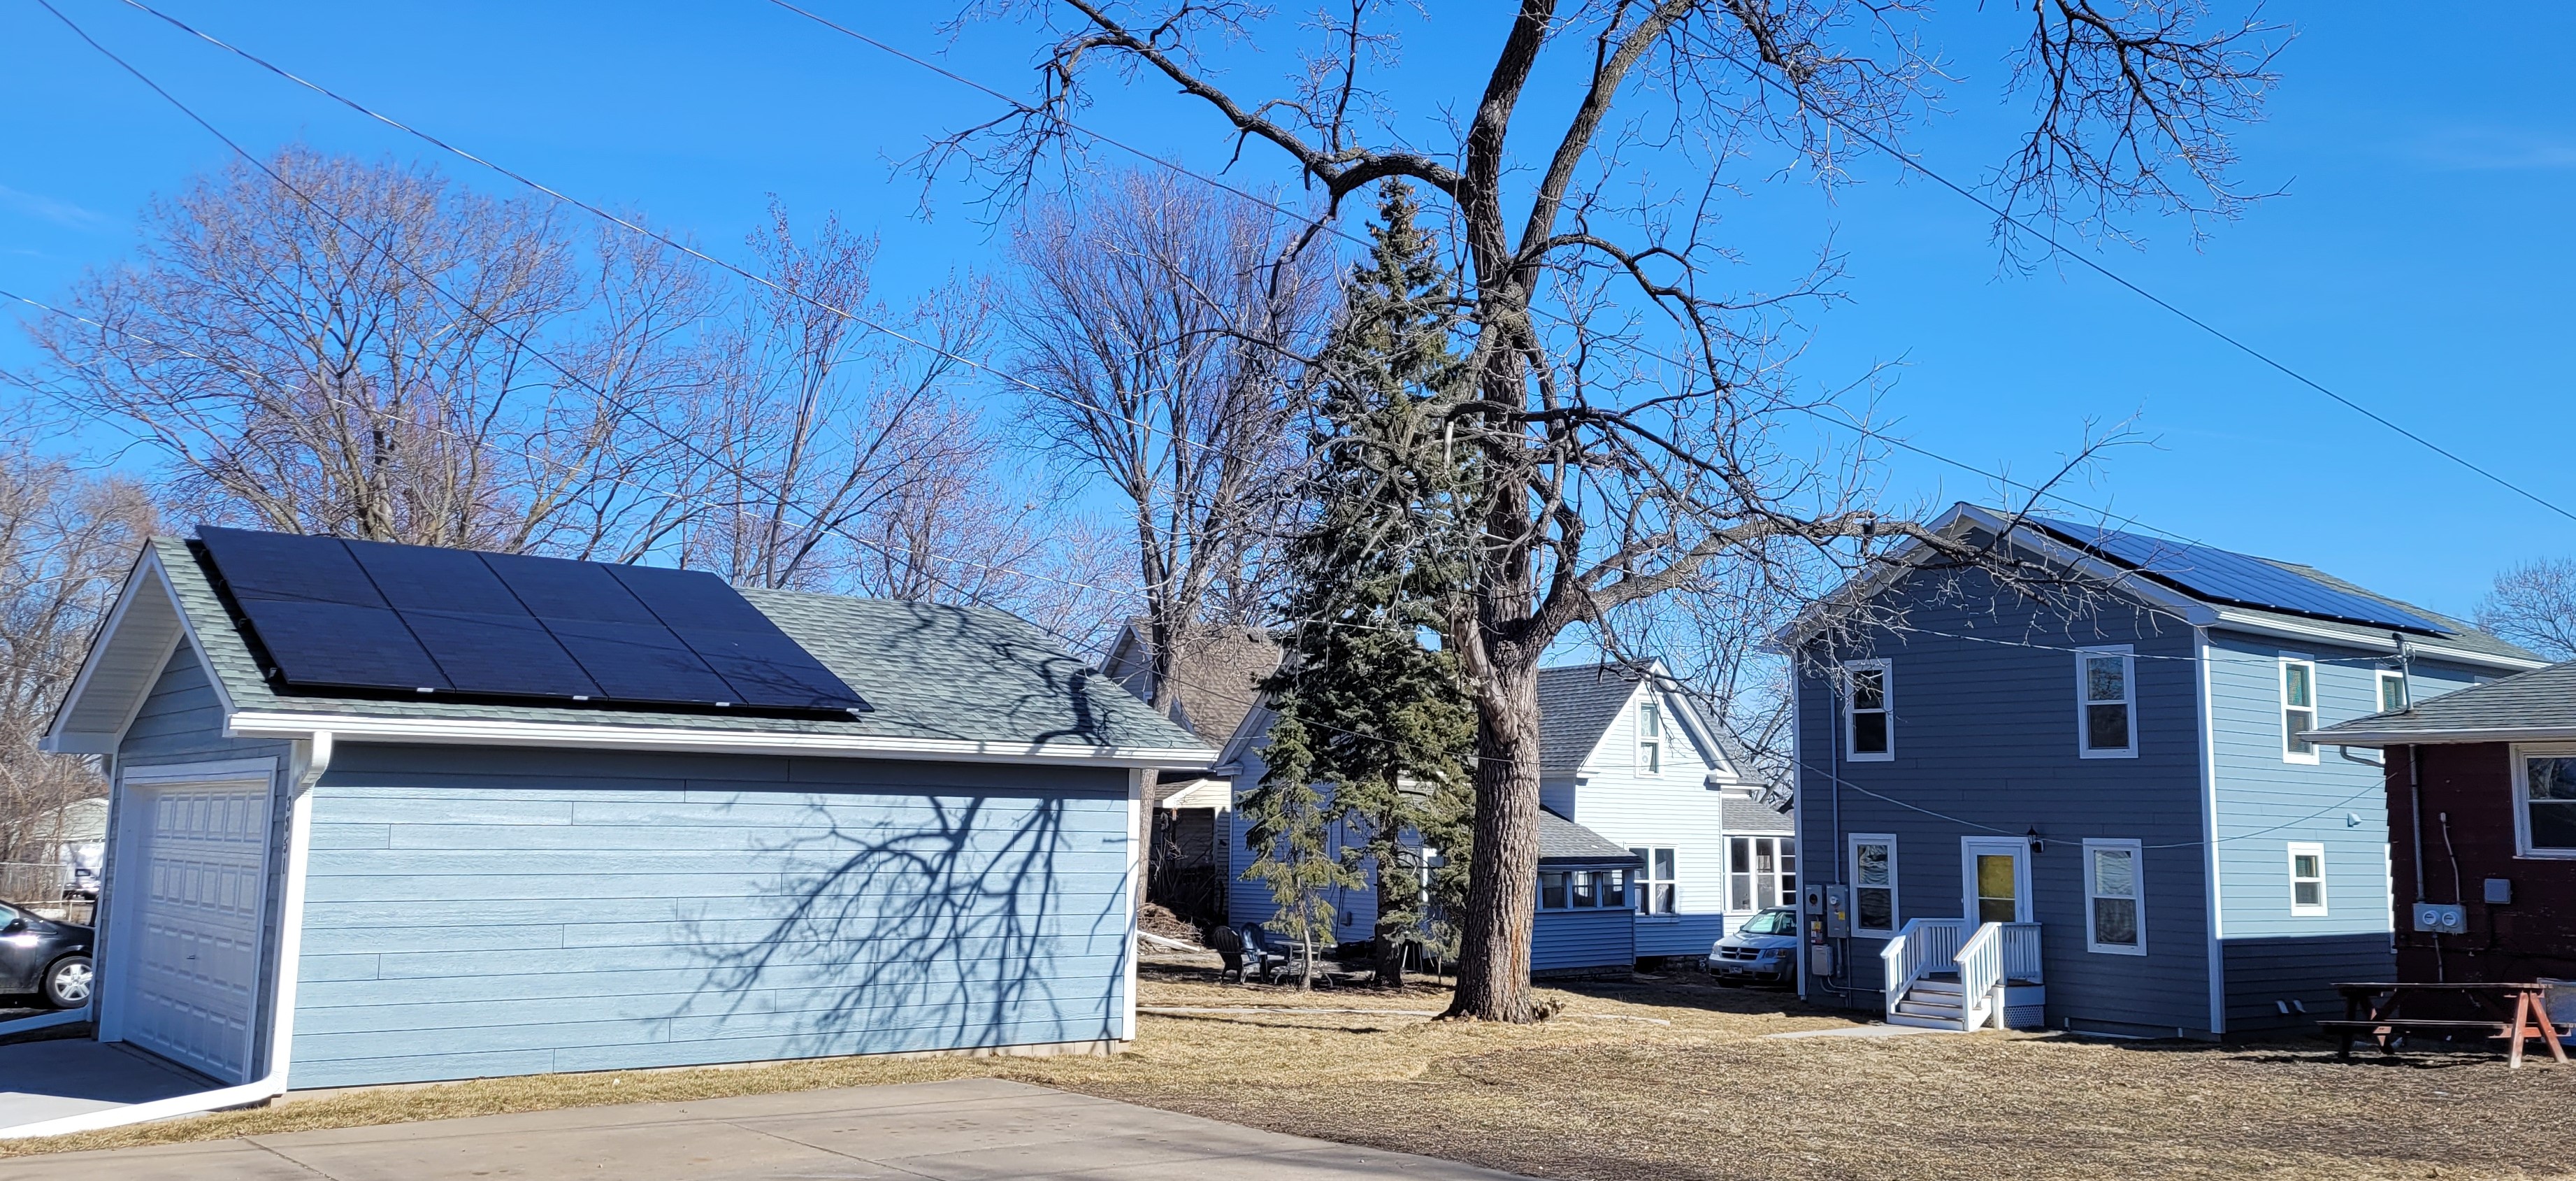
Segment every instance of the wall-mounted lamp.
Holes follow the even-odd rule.
[[[2044,840],[2038,829],[2033,825],[2026,834],[2031,850],[2035,855],[2044,853]]]

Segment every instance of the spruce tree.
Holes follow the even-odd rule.
[[[1291,815],[1318,781],[1330,790],[1317,816],[1342,828],[1341,867],[1348,872],[1377,871],[1376,976],[1381,986],[1401,986],[1404,950],[1425,928],[1422,848],[1439,849],[1447,863],[1431,876],[1434,896],[1463,895],[1472,790],[1465,770],[1476,722],[1453,652],[1432,644],[1463,587],[1465,533],[1474,475],[1445,425],[1469,385],[1453,346],[1457,326],[1455,288],[1407,188],[1392,183],[1383,188],[1372,253],[1351,275],[1340,320],[1324,354],[1314,421],[1305,526],[1289,546],[1289,654],[1266,687],[1276,713],[1270,772],[1253,802],[1258,817]]]

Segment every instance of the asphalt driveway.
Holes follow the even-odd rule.
[[[769,1179],[922,1178],[955,1181],[1053,1177],[1153,1181],[1203,1181],[1222,1176],[1257,1176],[1266,1181],[1345,1181],[1394,1175],[1437,1181],[1509,1181],[1510,1175],[1459,1164],[1274,1133],[1002,1080],[965,1080],[738,1097],[689,1102],[545,1111],[0,1161],[0,1179],[66,1181],[443,1181],[447,1179],[600,1178],[604,1181],[765,1181]]]

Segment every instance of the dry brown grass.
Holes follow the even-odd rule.
[[[1406,1016],[1313,1012],[1331,1008],[1438,1009],[1446,994],[1421,987],[1400,998],[1363,989],[1310,994],[1212,984],[1200,970],[1172,968],[1148,975],[1148,1006],[1302,1009],[1306,1011],[1147,1016],[1138,1048],[1117,1058],[841,1060],[734,1069],[533,1077],[367,1092],[31,1144],[0,1142],[1,1156],[541,1109],[991,1075],[1263,1127],[1562,1178],[1885,1178],[2294,1176],[2298,1178],[2566,1176],[2565,1153],[2550,1146],[2576,1099],[2576,1068],[2507,1069],[2493,1056],[2414,1057],[2406,1065],[2343,1064],[2315,1043],[2222,1048],[2174,1043],[2098,1043],[2028,1033],[1766,1040],[1760,1034],[1849,1024],[1776,993],[1717,989],[1677,979],[1549,990],[1567,1005],[1564,1016],[1530,1028],[1444,1023]]]

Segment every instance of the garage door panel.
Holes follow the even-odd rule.
[[[129,799],[142,811],[134,853],[147,889],[120,914],[130,920],[132,959],[116,969],[122,978],[123,1034],[128,1042],[220,1079],[246,1082],[251,1064],[269,833],[269,782],[257,781],[131,785]]]

